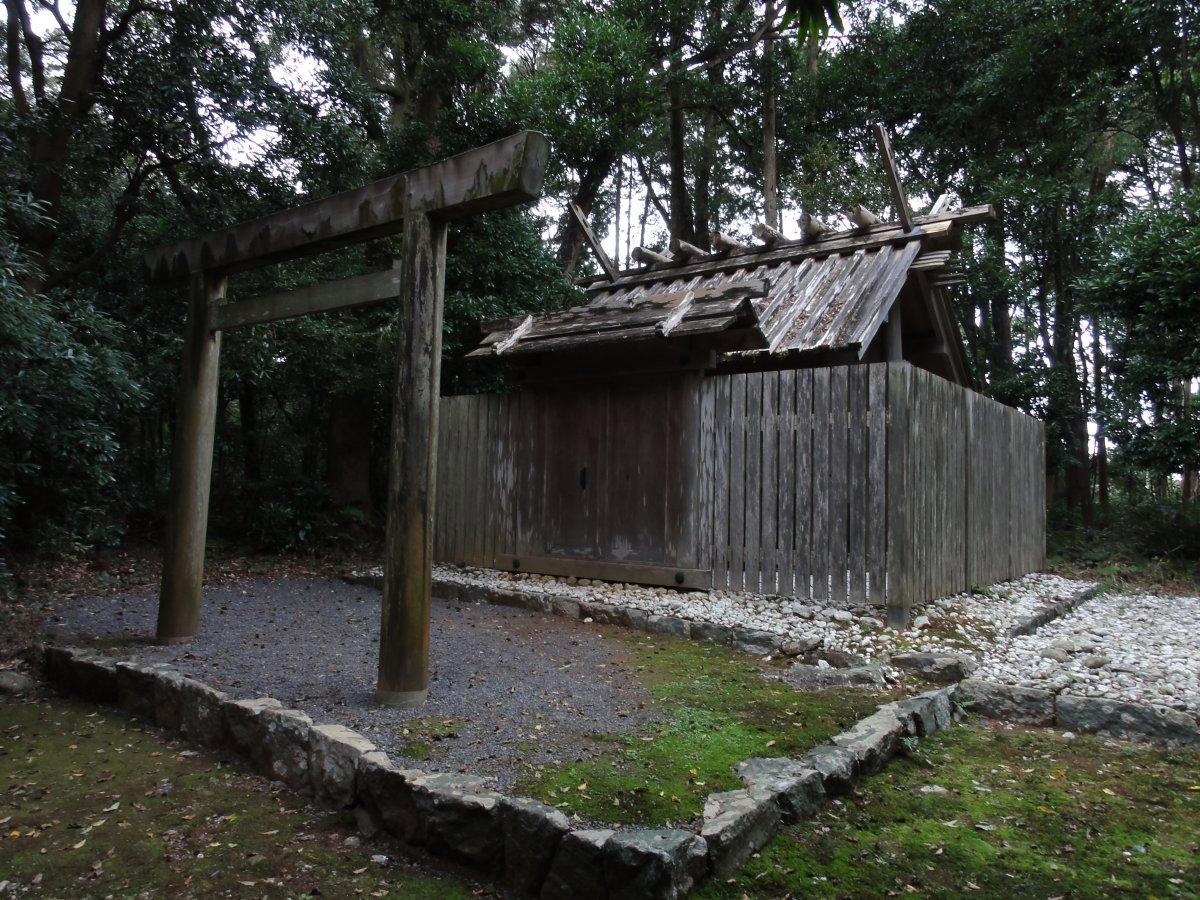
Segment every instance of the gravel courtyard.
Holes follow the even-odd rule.
[[[106,644],[131,642],[128,652],[144,661],[162,661],[237,697],[269,695],[324,722],[334,721],[364,733],[394,756],[420,766],[424,751],[435,741],[439,770],[469,767],[472,774],[493,775],[501,786],[530,766],[577,761],[599,752],[579,734],[619,734],[636,729],[649,715],[646,692],[618,642],[607,638],[602,630],[580,622],[491,605],[436,600],[432,605],[430,699],[419,711],[381,708],[374,703],[380,609],[380,592],[327,578],[248,579],[204,590],[200,637],[189,645],[161,647],[146,643],[154,631],[158,591],[148,588],[103,597],[79,598],[50,624],[51,636],[64,641],[103,640]]]

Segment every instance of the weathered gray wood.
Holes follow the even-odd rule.
[[[903,187],[892,149],[889,135],[882,123],[876,123],[874,129],[882,158],[893,196],[893,201],[897,211],[897,215],[904,230],[909,232],[913,227],[913,214]]]
[[[576,203],[572,201],[569,205],[569,209],[586,242],[610,281],[616,280],[619,273],[617,268],[608,256],[587,220],[586,216]]]
[[[752,233],[767,246],[772,246],[778,243],[786,242],[787,238],[781,231],[769,224],[764,222],[760,222],[752,226]]]
[[[778,550],[780,474],[779,469],[779,444],[780,440],[779,405],[780,372],[768,372],[762,374],[762,407],[760,417],[761,466],[758,479],[759,487],[757,504],[760,521],[760,544],[759,591],[771,594],[779,594],[778,573]]]
[[[730,493],[732,479],[730,473],[733,433],[731,402],[731,386],[734,379],[727,377],[711,379],[714,386],[716,453],[714,468],[714,586],[720,588],[730,587],[731,555],[731,526]]]
[[[877,363],[869,366],[868,432],[867,471],[866,572],[868,596],[872,603],[883,606],[886,601],[885,589],[887,540],[887,363]]]
[[[862,602],[868,599],[866,584],[866,523],[868,495],[867,445],[869,424],[868,411],[868,368],[860,365],[848,367],[847,474],[847,544],[848,600]]]
[[[674,261],[671,256],[640,246],[634,248],[631,254],[631,258],[642,263],[653,266],[664,266],[671,265]]]
[[[797,439],[796,398],[796,371],[784,370],[779,375],[778,473],[778,479],[775,489],[778,513],[777,536],[778,557],[777,562],[779,594],[794,595],[800,590],[796,583],[796,564],[795,551],[797,535],[796,514],[796,443]]]
[[[145,254],[145,264],[152,279],[182,277],[204,270],[229,273],[398,233],[407,208],[447,220],[537,199],[550,152],[547,139],[537,132],[525,131],[420,169],[394,175],[369,185],[236,225],[155,248]]]
[[[731,410],[730,414],[731,442],[730,466],[728,474],[730,487],[729,494],[730,536],[729,587],[734,590],[746,590],[746,554],[746,473],[747,441],[746,430],[748,375],[731,375]]]
[[[832,229],[823,221],[807,212],[802,212],[799,218],[799,224],[801,232],[801,239],[804,241],[814,241],[830,233]]]
[[[830,442],[830,386],[832,369],[822,368],[813,371],[812,442],[812,534],[811,572],[813,584],[813,596],[818,599],[830,599],[832,591],[832,567],[830,491],[831,477]]]
[[[888,425],[887,438],[887,560],[886,593],[889,625],[895,628],[906,628],[911,608],[913,591],[910,577],[913,567],[909,549],[912,502],[909,498],[908,457],[909,441],[908,418],[910,406],[910,365],[903,363],[888,363],[887,368]]]
[[[224,277],[199,274],[191,278],[183,346],[175,432],[173,436],[171,478],[165,550],[156,635],[158,643],[178,643],[192,639],[198,632],[218,391],[221,336],[208,328],[212,307],[223,298],[227,284]]]
[[[626,582],[682,588],[704,589],[712,586],[712,572],[708,570],[688,569],[628,562],[617,562],[576,558],[523,556],[519,558],[519,566],[499,566],[510,571],[521,571],[556,576],[572,576],[618,582]]]
[[[796,384],[796,415],[795,514],[796,531],[794,557],[795,579],[800,596],[815,596],[813,584],[816,565],[814,551],[818,537],[814,530],[813,511],[814,505],[813,450],[816,431],[814,424],[814,370],[800,370],[795,372]]]
[[[848,366],[831,368],[830,386],[829,461],[830,478],[829,485],[829,549],[830,601],[836,605],[844,604],[847,598],[848,511],[850,486],[848,482]]]
[[[445,263],[446,224],[408,209],[404,221],[400,269],[404,314],[398,318],[397,372],[394,393],[387,511],[386,556],[383,588],[377,697],[382,704],[406,707],[422,704],[427,694],[433,518],[439,406],[440,360]]]
[[[400,292],[398,267],[351,278],[309,286],[292,291],[273,293],[213,307],[210,322],[211,329],[222,331],[319,312],[376,305],[398,297]]]
[[[710,241],[715,248],[719,251],[726,252],[744,252],[752,249],[750,246],[730,236],[718,231],[714,231],[709,234]]]
[[[860,203],[852,206],[847,212],[847,216],[859,229],[866,230],[880,224],[880,217]]]

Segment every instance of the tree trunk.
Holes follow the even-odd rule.
[[[1101,520],[1107,524],[1110,508],[1110,489],[1106,435],[1107,431],[1107,421],[1104,408],[1103,377],[1103,355],[1101,343],[1101,326],[1099,316],[1093,315],[1092,320],[1093,350],[1093,392],[1094,406],[1097,425],[1096,442],[1096,472],[1097,496]]]
[[[773,64],[773,50],[774,40],[769,30],[763,42],[762,66],[763,104],[763,162],[764,222],[775,228],[780,228],[780,217],[778,187],[778,168],[776,134],[776,101]],[[774,0],[767,0],[765,15],[768,22],[772,22],[775,14]]]

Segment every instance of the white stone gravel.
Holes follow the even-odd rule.
[[[1139,593],[1111,593],[1098,596],[1028,636],[1018,637],[985,657],[975,677],[1001,682],[1068,691],[1072,694],[1158,704],[1190,712],[1200,712],[1200,598]]]
[[[770,596],[744,592],[689,591],[453,566],[437,566],[438,579],[506,590],[524,590],[641,609],[654,614],[766,631],[807,645],[817,640],[821,649],[843,651],[870,661],[905,651],[968,654],[980,664],[973,678],[1132,702],[1150,702],[1195,713],[1200,712],[1200,598],[1134,593],[1100,594],[1028,635],[1009,638],[1009,630],[1053,604],[1094,587],[1093,583],[1036,573],[992,586],[977,594],[963,593],[937,600],[913,610],[913,627],[901,634],[884,628],[885,610],[859,604],[840,608],[808,598]]]
[[[454,566],[436,566],[435,575],[438,579],[505,590],[524,590],[641,609],[654,614],[763,630],[793,640],[821,639],[823,648],[849,652],[869,660],[898,650],[953,653],[980,653],[988,651],[1013,627],[1057,601],[1074,596],[1092,585],[1047,574],[1034,574],[989,587],[982,594],[957,594],[913,609],[913,628],[901,635],[884,627],[886,610],[861,604],[836,608],[825,602],[804,598],[770,596],[745,592],[691,591]]]

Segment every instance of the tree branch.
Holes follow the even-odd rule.
[[[647,190],[647,196],[653,204],[662,218],[665,225],[670,229],[670,214],[659,198],[653,184],[652,180],[643,160],[640,155],[635,154],[635,159],[641,177]]]
[[[4,0],[9,14],[10,21],[14,20],[18,22],[30,59],[32,84],[35,98],[39,104],[45,102],[45,91],[46,83],[44,65],[44,43],[32,28],[24,0]]]

